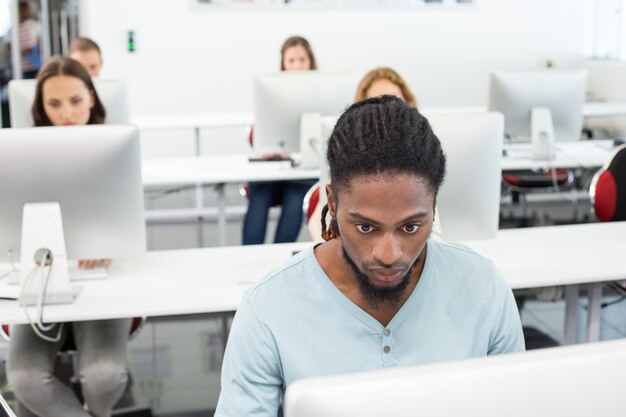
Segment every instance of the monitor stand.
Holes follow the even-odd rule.
[[[79,287],[70,286],[69,276],[63,231],[60,206],[58,202],[50,203],[30,203],[24,205],[22,227],[21,254],[20,289],[19,303],[24,306],[37,304],[40,299],[46,304],[71,303],[80,291]]]
[[[531,109],[531,139],[532,157],[536,160],[551,160],[555,158],[555,135],[550,108],[540,107]]]
[[[300,123],[300,149],[301,159],[299,165],[301,168],[308,169],[315,169],[320,167],[320,158],[322,158],[321,118],[321,113],[306,112],[301,114]]]

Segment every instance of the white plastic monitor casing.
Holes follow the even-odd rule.
[[[351,73],[310,71],[293,71],[258,75],[254,79],[254,111],[255,115],[254,134],[254,148],[256,152],[298,152],[300,148],[300,121],[302,113],[318,113],[322,116],[340,114],[352,103],[358,82],[357,76]]]
[[[533,415],[579,417],[598,415],[605,417],[620,417],[624,415],[624,376],[626,372],[626,339],[613,341],[554,348],[435,364],[307,379],[296,381],[288,387],[285,399],[285,417],[378,417],[383,416],[406,417],[425,416],[448,417],[524,417]]]
[[[524,140],[529,141],[531,136],[531,113],[533,108],[541,107],[550,108],[556,141],[571,141],[580,139],[583,122],[583,106],[585,100],[588,74],[586,69],[567,70],[553,69],[517,71],[497,71],[491,74],[488,110],[502,113],[505,118],[505,134],[512,140]]]
[[[44,203],[29,203],[24,205],[22,227],[21,250],[20,292],[19,301],[21,305],[29,305],[36,304],[41,291],[45,291],[41,298],[45,304],[68,303],[73,301],[75,295],[70,285],[69,274],[62,222],[61,209],[57,202],[48,202]],[[50,264],[46,265],[47,257],[42,255],[41,251],[49,252]]]
[[[132,126],[90,125],[69,127],[46,127],[15,129],[0,129],[0,238],[0,262],[7,260],[7,251],[12,250],[14,259],[20,259],[20,244],[23,206],[27,203],[58,202],[61,209],[65,241],[68,259],[92,259],[115,258],[140,254],[146,251],[143,191],[138,127]]]
[[[117,79],[107,79],[93,78],[94,86],[102,103],[105,108],[106,113],[105,124],[126,124],[130,123],[130,116],[128,90],[125,80]],[[35,96],[36,80],[29,79],[27,80],[13,80],[8,83],[8,94],[10,110],[10,115],[11,127],[19,128],[30,127],[34,126],[31,110]]]

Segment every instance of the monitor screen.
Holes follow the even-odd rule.
[[[126,81],[118,79],[106,79],[94,78],[93,82],[99,97],[105,108],[106,112],[105,124],[126,124],[130,123],[130,115],[128,94]],[[8,94],[10,110],[10,115],[11,127],[34,127],[31,109],[35,96],[36,80],[13,80],[8,83]]]
[[[462,241],[494,238],[498,230],[500,203],[503,118],[500,113],[443,113],[439,114],[424,115],[429,121],[434,132],[441,141],[443,150],[447,158],[447,173],[437,199],[437,212],[436,217],[440,223],[442,239],[453,241]],[[324,139],[324,148],[338,117],[324,117],[322,121],[321,132]],[[330,180],[325,153],[320,170],[320,182],[322,191]],[[324,191],[320,195],[320,204],[326,204],[326,195]]]
[[[583,107],[586,95],[587,71],[583,69],[579,70],[564,70],[550,69],[548,70],[522,71],[500,71],[492,73],[490,82],[489,105],[489,110],[503,113],[505,120],[505,131],[506,137],[515,140],[529,140],[530,136],[531,116],[531,109],[541,107],[547,107],[551,112],[556,141],[568,141],[580,139],[583,122]]]
[[[294,71],[260,75],[255,76],[254,91],[254,110],[255,114],[254,137],[254,149],[258,152],[267,152],[286,151],[295,152],[300,151],[300,121],[302,113],[318,113],[323,116],[340,114],[352,103],[358,80],[354,74],[346,73],[330,73],[315,71]]]
[[[138,129],[134,126],[123,126],[92,125],[86,126],[0,129],[0,232],[0,262],[8,259],[8,251],[12,252],[13,260],[19,260],[23,207],[25,203],[56,202],[60,203],[67,255],[69,259],[91,259],[116,258],[144,252],[146,247],[144,215],[144,205]]]
[[[405,417],[425,416],[434,417],[500,417],[553,416],[584,417],[594,415],[609,417],[623,416],[625,411],[623,398],[626,369],[626,340],[613,341],[540,350],[419,366],[307,379],[296,381],[288,387],[285,399],[285,417],[378,417],[382,416]]]

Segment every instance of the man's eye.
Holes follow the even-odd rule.
[[[413,234],[417,232],[419,230],[419,226],[415,224],[408,224],[403,227],[404,232],[409,234]]]
[[[370,233],[373,229],[371,225],[365,224],[357,224],[356,227],[359,232],[364,233]]]

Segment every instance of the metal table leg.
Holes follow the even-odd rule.
[[[577,328],[577,313],[579,289],[577,285],[568,285],[565,289],[565,313],[564,336],[564,345],[576,344]]]
[[[587,311],[588,309],[587,326],[587,342],[599,342],[600,330],[601,308],[603,283],[591,283],[588,288],[588,304]]]

